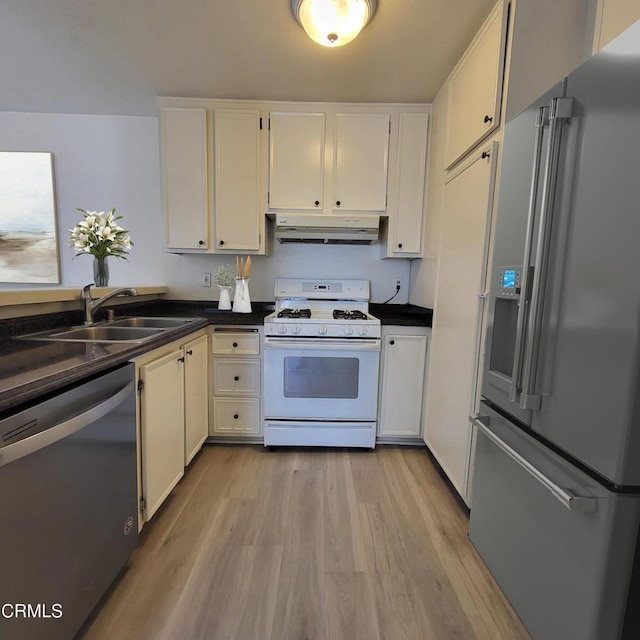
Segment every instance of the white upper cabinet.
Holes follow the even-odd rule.
[[[269,117],[269,208],[276,210],[322,211],[324,186],[325,126],[326,117],[324,113],[314,113],[272,112]]]
[[[640,19],[640,0],[598,0],[597,5],[597,11],[595,28],[594,32],[593,49],[594,53],[598,51],[630,26]]]
[[[398,119],[398,132],[397,157],[390,181],[395,188],[390,190],[389,198],[394,198],[388,209],[389,214],[386,236],[382,242],[382,257],[419,257],[422,253],[423,226],[429,117],[428,113],[400,113]]]
[[[390,120],[389,114],[337,113],[335,119],[335,130],[333,188],[331,207],[336,213],[342,210],[378,213],[386,212],[387,207],[387,190]]]
[[[507,14],[503,2],[499,2],[458,64],[449,79],[448,127],[445,154],[445,167],[449,168],[499,126],[504,68]]]
[[[215,247],[217,252],[260,251],[264,222],[264,216],[260,206],[260,110],[216,109],[214,113],[214,169],[215,175],[214,190]]]
[[[322,112],[312,112],[302,108],[288,112],[271,112],[269,125],[268,210],[274,212],[286,210],[332,213],[348,212],[385,213],[387,206],[387,186],[389,155],[389,135],[390,115],[386,113],[364,113],[360,110],[344,113],[328,109]]]
[[[209,228],[208,190],[207,135],[207,110],[202,108],[170,108],[162,110],[161,119],[162,166],[163,176],[163,195],[166,230],[166,247],[172,249],[207,249]]]

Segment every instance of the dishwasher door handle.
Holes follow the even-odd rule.
[[[57,442],[89,425],[103,417],[120,404],[134,391],[134,381],[127,384],[107,399],[88,410],[72,418],[6,447],[0,449],[0,467],[4,466],[38,451]]]

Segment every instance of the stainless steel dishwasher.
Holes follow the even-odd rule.
[[[129,364],[0,416],[0,637],[15,640],[71,640],[126,562],[137,543],[136,433],[134,379],[134,366]]]

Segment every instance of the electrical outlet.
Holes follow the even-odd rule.
[[[399,278],[397,278],[395,282],[396,289],[399,290],[402,288],[403,281]]]
[[[201,286],[204,287],[211,287],[211,274],[209,273],[202,273],[201,276]]]

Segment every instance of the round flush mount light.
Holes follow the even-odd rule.
[[[291,0],[292,12],[309,37],[320,45],[331,47],[338,47],[351,42],[368,23],[375,13],[377,6],[377,0]]]

